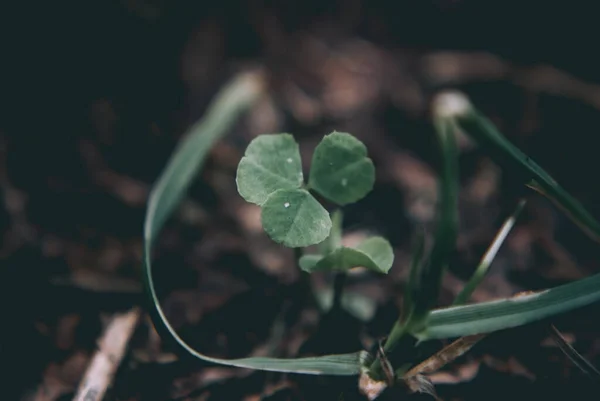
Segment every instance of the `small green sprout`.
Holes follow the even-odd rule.
[[[314,151],[308,185],[304,185],[298,145],[289,133],[261,135],[252,140],[238,166],[236,181],[239,193],[246,201],[261,206],[261,219],[264,230],[274,241],[292,248],[305,247],[326,242],[326,246],[321,247],[323,254],[304,255],[299,262],[301,268],[307,272],[320,271],[346,271],[359,265],[379,273],[387,273],[393,264],[393,249],[387,240],[381,237],[369,238],[354,248],[340,246],[341,239],[332,237],[341,235],[341,216],[337,222],[334,232],[331,216],[309,191],[312,190],[335,204],[342,206],[359,201],[373,189],[375,178],[375,169],[364,144],[349,133],[333,132],[323,138]]]

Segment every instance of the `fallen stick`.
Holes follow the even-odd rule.
[[[140,318],[141,314],[139,308],[135,308],[123,314],[117,314],[109,324],[99,342],[98,349],[90,363],[80,383],[77,391],[74,397],[73,401],[101,401],[105,394],[124,355],[126,347]]]

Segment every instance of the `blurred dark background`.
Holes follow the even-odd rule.
[[[168,314],[190,344],[210,355],[232,357],[250,354],[271,341],[271,327],[284,316],[286,332],[275,348],[283,355],[293,356],[301,344],[317,344],[318,352],[349,352],[386,334],[397,316],[415,222],[432,223],[438,158],[429,116],[429,101],[436,92],[447,87],[462,90],[510,139],[545,168],[596,215],[600,217],[600,189],[593,184],[600,163],[595,140],[600,124],[600,58],[596,57],[595,7],[589,2],[558,3],[535,1],[237,1],[93,0],[85,2],[11,2],[0,6],[1,37],[0,80],[0,278],[3,324],[0,336],[0,354],[6,385],[2,399],[70,400],[110,315],[141,304],[140,273],[143,218],[148,191],[188,126],[200,118],[217,91],[240,70],[261,67],[269,80],[268,98],[258,103],[213,152],[178,215],[167,226],[157,251],[156,274]],[[298,300],[299,275],[289,252],[273,245],[256,226],[257,210],[245,204],[235,192],[235,168],[249,139],[264,132],[291,132],[300,140],[303,157],[309,157],[317,140],[334,129],[351,132],[365,142],[378,169],[377,187],[366,199],[347,209],[346,228],[356,234],[375,231],[387,235],[396,250],[396,262],[390,277],[357,279],[356,291],[373,297],[376,311],[362,321],[347,316],[348,344],[319,336],[315,319]],[[478,148],[461,140],[461,231],[441,302],[449,302],[521,195],[531,201],[495,263],[489,278],[473,298],[486,300],[563,283],[598,272],[598,247],[547,202],[515,185]],[[321,399],[360,399],[353,382],[203,368],[187,360],[175,360],[145,320],[139,326],[106,400]],[[593,386],[547,339],[547,332],[535,325],[493,337],[437,376],[438,391],[445,400],[563,398],[587,393]],[[583,355],[599,365],[597,308],[590,307],[554,321]]]

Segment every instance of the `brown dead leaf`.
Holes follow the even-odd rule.
[[[284,90],[294,114],[305,122],[312,122],[324,115],[331,118],[348,118],[361,109],[373,107],[385,92],[387,75],[384,59],[385,53],[367,41],[355,39],[327,43],[319,38],[312,36],[303,36],[296,44],[294,57],[299,61],[295,65],[300,66],[291,77],[292,84],[284,84]],[[308,92],[315,93],[309,97]]]
[[[174,328],[184,324],[197,324],[205,314],[218,309],[222,306],[235,295],[241,293],[249,288],[245,282],[226,273],[210,268],[199,269],[199,283],[198,287],[190,290],[175,290],[169,297],[165,305],[165,309],[169,311],[170,320]]]
[[[317,99],[310,97],[295,84],[290,82],[283,87],[285,97],[293,115],[296,119],[305,124],[308,125],[314,124],[321,116],[322,112],[322,105]]]
[[[480,366],[480,361],[473,361],[461,365],[451,370],[441,371],[428,375],[434,384],[453,384],[467,382],[472,380],[477,374],[479,370]]]
[[[281,112],[276,106],[273,99],[271,97],[263,96],[250,111],[247,119],[249,130],[254,137],[262,134],[278,132],[283,125]]]
[[[511,356],[505,361],[501,360],[490,355],[484,355],[483,358],[484,363],[491,368],[500,372],[513,374],[524,377],[530,380],[535,380],[536,376],[520,363],[516,358]]]
[[[261,220],[261,207],[247,202],[240,202],[238,206],[236,207],[234,212],[238,219],[243,229],[252,234],[256,234],[263,233],[263,230]]]
[[[461,82],[483,79],[487,80],[494,79],[499,79],[505,76],[509,71],[510,66],[501,59],[494,55],[486,53],[467,53],[449,52],[445,51],[428,54],[422,58],[422,71],[430,81],[437,84],[448,83],[463,83]]]
[[[191,373],[188,376],[176,379],[173,383],[173,389],[171,395],[174,398],[182,398],[193,391],[196,392],[200,391],[211,384],[225,381],[232,378],[236,378],[245,377],[252,373],[250,370],[224,367],[207,367],[199,371]]]
[[[486,160],[481,163],[475,175],[466,186],[464,196],[468,198],[471,201],[483,205],[489,201],[496,192],[499,184],[500,174],[500,169],[489,160]]]
[[[69,277],[59,277],[52,280],[53,284],[70,285],[90,291],[95,292],[104,292],[130,294],[136,294],[142,291],[141,285],[138,281],[119,277],[114,275],[102,273],[97,271],[86,268],[81,268],[73,271]]]
[[[281,391],[292,387],[292,383],[288,380],[284,380],[276,383],[271,383],[267,384],[261,393],[247,396],[242,401],[260,401],[265,398],[270,397]]]
[[[404,379],[408,386],[415,391],[422,386],[425,392],[431,393],[427,391],[429,388],[428,382],[424,381],[424,378],[434,373],[451,362],[463,355],[482,339],[487,335],[485,334],[477,334],[479,335],[466,336],[454,341],[435,354],[411,369],[404,375]],[[435,391],[432,395],[435,395]]]
[[[82,351],[78,351],[73,354],[62,364],[51,363],[44,372],[43,376],[43,380],[33,397],[33,401],[53,401],[58,399],[62,396],[75,390],[75,388],[81,377],[89,360],[89,356]]]

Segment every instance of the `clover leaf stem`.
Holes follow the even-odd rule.
[[[332,223],[332,228],[328,237],[319,247],[322,254],[329,254],[342,246],[343,211],[338,208],[331,213],[330,215]],[[341,301],[345,282],[348,274],[344,271],[340,271],[335,274],[333,286],[333,296],[332,309],[337,309],[341,307]]]

